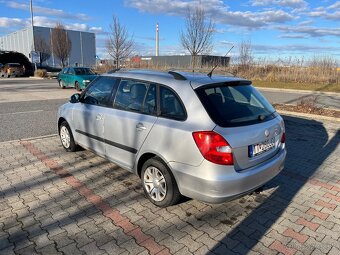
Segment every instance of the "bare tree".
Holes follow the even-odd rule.
[[[134,42],[132,36],[130,36],[125,26],[121,24],[118,18],[114,16],[113,15],[113,20],[110,26],[109,38],[108,38],[106,47],[109,54],[115,61],[116,68],[119,68],[121,61],[125,59],[131,55],[134,47]]]
[[[61,23],[58,23],[52,30],[52,48],[54,55],[60,59],[62,67],[65,67],[66,61],[70,54],[72,46],[72,44],[64,27]]]
[[[38,53],[39,51],[40,57],[40,68],[42,67],[42,63],[49,59],[51,55],[51,49],[50,44],[46,43],[46,42],[43,38],[39,37],[38,37],[36,38],[35,39],[35,48]]]
[[[252,46],[250,41],[242,41],[239,46],[239,53],[240,67],[244,69],[246,69],[250,67],[253,62]]]
[[[182,45],[185,49],[189,51],[192,57],[192,68],[196,67],[195,66],[196,58],[197,55],[211,52],[213,47],[213,37],[215,25],[211,18],[209,20],[206,16],[206,13],[202,7],[198,6],[193,11],[188,8],[187,14],[185,20],[185,31],[181,31],[180,36],[180,40]]]

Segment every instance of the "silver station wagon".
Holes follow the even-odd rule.
[[[283,169],[286,155],[285,144],[285,129],[283,120],[266,99],[252,86],[250,81],[236,77],[212,76],[200,73],[146,71],[142,70],[130,70],[105,74],[98,77],[80,94],[74,94],[69,102],[60,107],[58,113],[58,129],[62,145],[68,151],[74,151],[80,146],[90,150],[139,176],[145,193],[149,200],[157,206],[164,207],[175,204],[182,195],[211,203],[218,203],[233,199],[249,193],[263,185],[274,177]]]

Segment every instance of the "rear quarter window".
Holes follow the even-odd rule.
[[[161,86],[160,87],[160,106],[161,116],[163,117],[172,119],[177,120],[185,120],[187,116],[185,110],[181,101],[178,97],[173,91],[168,88]]]
[[[204,107],[211,118],[216,124],[222,127],[229,127],[242,126],[254,124],[269,120],[275,118],[276,115],[275,110],[267,100],[251,85],[228,85],[228,83],[223,83],[221,84],[214,84],[201,87],[195,90]]]

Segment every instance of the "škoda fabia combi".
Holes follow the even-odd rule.
[[[165,207],[176,203],[182,195],[211,203],[220,203],[249,193],[263,185],[274,177],[283,169],[286,154],[285,145],[285,129],[283,120],[263,96],[252,86],[250,81],[235,77],[215,76],[197,73],[144,71],[139,70],[113,72],[99,76],[80,94],[72,95],[70,102],[59,107],[58,116],[58,129],[62,144],[67,151],[75,151],[80,146],[90,150],[139,176],[146,195],[151,202],[158,206]]]

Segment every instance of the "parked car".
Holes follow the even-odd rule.
[[[19,64],[20,63],[8,63],[4,65],[3,65],[0,70],[0,76],[5,78],[12,77],[22,76],[25,74],[25,70],[24,66]]]
[[[252,192],[273,178],[283,169],[286,155],[285,142],[285,129],[283,120],[271,105],[249,81],[237,77],[211,76],[180,72],[135,71],[120,71],[110,74],[104,74],[94,81],[80,94],[74,94],[68,103],[61,106],[58,111],[58,129],[62,145],[68,151],[75,151],[78,145],[90,150],[139,176],[145,193],[149,200],[157,206],[164,207],[177,203],[181,195],[212,203],[218,203],[230,200]]]
[[[64,89],[66,87],[74,87],[77,91],[81,91],[82,90],[93,80],[98,76],[92,69],[85,67],[66,67],[68,68],[63,68],[59,73],[57,77],[58,82],[60,87]]]

